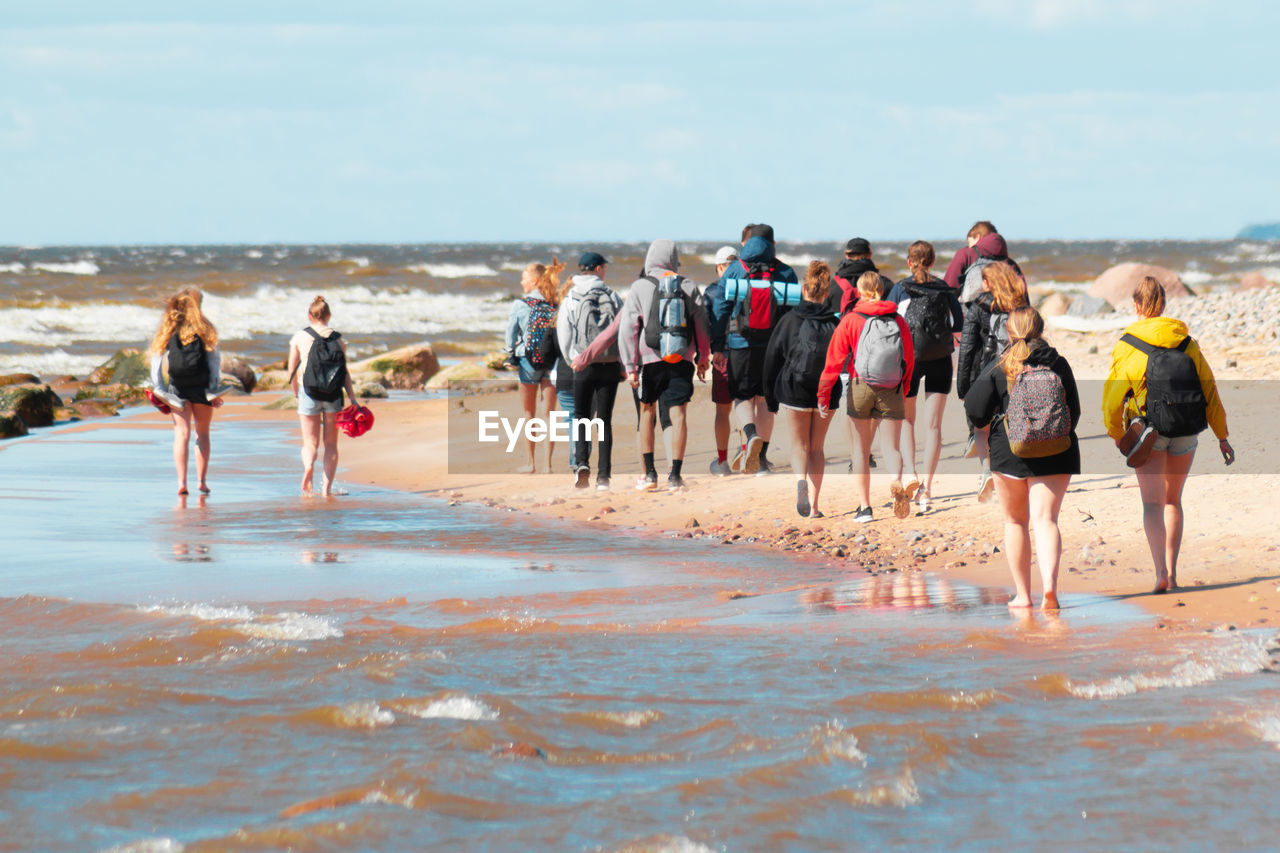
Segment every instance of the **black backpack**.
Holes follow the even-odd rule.
[[[953,327],[948,291],[926,285],[904,283],[903,288],[910,299],[903,317],[911,331],[916,359],[921,361],[937,359],[949,353]]]
[[[816,392],[822,372],[825,366],[827,350],[836,325],[835,318],[829,315],[818,317],[806,316],[799,320],[795,333],[785,359],[788,373],[794,385],[809,390]]]
[[[174,333],[169,340],[167,351],[168,357],[169,380],[171,385],[193,388],[204,388],[208,386],[210,378],[206,353],[202,340],[197,336],[185,345],[181,343],[179,334]]]
[[[1184,338],[1178,346],[1173,348],[1158,347],[1126,333],[1121,340],[1147,355],[1146,380],[1146,416],[1149,423],[1163,436],[1176,437],[1196,435],[1207,428],[1207,401],[1203,393],[1194,361],[1186,352],[1190,338]]]
[[[997,310],[993,307],[988,320],[988,333],[983,343],[981,365],[983,369],[1001,356],[1008,347],[1010,342],[1007,326],[1009,313]]]
[[[314,400],[322,402],[342,401],[347,374],[345,354],[340,343],[341,333],[332,332],[329,337],[322,337],[313,329],[308,326],[305,330],[314,339],[303,375],[302,382],[305,393]]]

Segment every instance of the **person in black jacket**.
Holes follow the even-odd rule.
[[[880,280],[880,296],[884,299],[893,285],[892,281],[881,274],[872,259],[872,247],[865,238],[857,237],[847,241],[844,253],[844,259],[835,272],[826,305],[837,317],[842,317],[859,299],[856,284],[862,274],[869,271],[877,273]]]
[[[1025,281],[1006,264],[992,263],[982,269],[983,292],[969,307],[965,315],[958,355],[956,386],[959,397],[963,400],[986,368],[1002,354],[1007,338],[1004,329],[1007,316],[1013,310],[1028,303]],[[977,496],[978,502],[987,502],[995,486],[990,477],[987,431],[971,423],[973,431],[964,456],[976,455],[982,465]]]
[[[1066,360],[1043,339],[1043,320],[1036,310],[1025,305],[1010,313],[1007,323],[1010,345],[1002,357],[985,370],[965,397],[966,414],[976,427],[989,428],[990,463],[996,490],[1005,518],[1005,551],[1016,590],[1009,607],[1030,607],[1030,533],[1034,530],[1036,555],[1044,588],[1042,609],[1058,609],[1057,577],[1061,554],[1061,540],[1057,519],[1071,476],[1081,472],[1079,443],[1075,432],[1080,416],[1080,400],[1072,371]],[[1010,387],[1025,368],[1047,366],[1060,379],[1070,420],[1069,447],[1058,454],[1028,459],[1015,454],[1009,443],[1003,416],[1008,409]]]
[[[915,347],[915,362],[910,385],[904,400],[904,429],[902,435],[902,454],[909,472],[906,489],[909,498],[915,498],[919,514],[927,512],[942,445],[941,426],[946,400],[952,388],[953,374],[952,354],[955,348],[955,332],[962,331],[964,315],[955,291],[929,272],[936,258],[933,246],[925,241],[915,241],[908,249],[907,262],[912,275],[894,285],[887,298],[898,305],[911,330]],[[922,418],[926,430],[923,441],[924,479],[919,478],[915,464],[917,407],[922,384],[924,389]]]
[[[831,420],[818,415],[818,388],[829,343],[838,321],[825,305],[831,284],[831,270],[824,261],[812,261],[809,266],[802,288],[802,302],[779,321],[771,336],[764,359],[764,386],[766,401],[771,411],[785,409],[792,436],[792,466],[797,478],[797,512],[801,517],[820,518],[819,497],[825,466],[824,443]],[[841,390],[838,383],[825,403],[827,409],[834,408]]]

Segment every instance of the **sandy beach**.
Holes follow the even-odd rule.
[[[768,454],[779,470],[771,477],[713,477],[706,472],[713,453],[709,386],[699,386],[690,409],[690,439],[685,468],[688,491],[643,493],[631,488],[641,469],[634,439],[634,409],[624,384],[615,407],[614,486],[609,493],[574,489],[562,448],[553,474],[450,474],[447,420],[448,401],[374,403],[378,423],[371,434],[342,443],[342,478],[470,503],[511,508],[598,528],[605,537],[611,527],[637,528],[664,535],[715,539],[732,548],[744,544],[772,548],[784,555],[814,555],[882,571],[928,571],[986,586],[1012,588],[1002,549],[1003,526],[997,501],[980,506],[974,499],[977,462],[958,459],[965,433],[959,401],[949,399],[943,429],[943,458],[939,473],[931,512],[898,520],[891,515],[887,476],[872,471],[876,521],[869,525],[853,524],[854,492],[844,469],[849,447],[840,426],[834,424],[827,438],[828,470],[822,498],[827,518],[812,520],[795,515],[787,429],[780,419]],[[1184,496],[1186,523],[1178,589],[1174,594],[1150,595],[1154,577],[1142,525],[1136,482],[1103,432],[1094,392],[1107,371],[1111,336],[1058,332],[1049,335],[1073,366],[1086,400],[1079,433],[1086,450],[1086,472],[1073,480],[1060,517],[1063,546],[1060,586],[1067,606],[1073,593],[1106,595],[1132,601],[1158,616],[1160,629],[1191,630],[1274,626],[1280,611],[1280,550],[1274,530],[1274,496],[1280,478],[1266,467],[1266,455],[1280,403],[1249,383],[1230,391],[1232,381],[1280,376],[1276,358],[1258,351],[1240,367],[1218,368],[1238,464],[1226,469],[1211,434],[1204,433]],[[484,403],[516,416],[514,393]],[[1108,473],[1091,473],[1090,454],[1109,463]],[[454,470],[483,466],[478,457],[454,460]],[[666,468],[659,444],[658,470]]]

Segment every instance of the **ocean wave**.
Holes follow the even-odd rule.
[[[139,606],[138,610],[144,613],[159,614],[165,616],[194,618],[201,621],[226,621],[250,619],[255,615],[254,611],[244,606],[227,607],[195,603],[196,604],[162,605]]]
[[[88,374],[105,360],[102,355],[89,355],[79,356],[68,353],[59,347],[52,350],[20,352],[0,356],[0,375],[28,372],[41,377],[83,376]]]
[[[808,253],[797,254],[783,253],[778,253],[777,259],[794,268],[799,276],[803,279],[803,274],[811,261],[817,260],[821,260],[830,262],[831,259],[821,256]]]
[[[11,262],[13,263],[0,264],[0,273],[10,273],[14,274],[23,272],[27,268],[22,262]]]
[[[1159,689],[1192,687],[1211,683],[1232,675],[1246,675],[1269,669],[1273,663],[1268,650],[1269,638],[1243,636],[1209,649],[1198,650],[1199,656],[1182,661],[1165,672],[1137,672],[1101,680],[1076,683],[1068,678],[1066,688],[1074,696],[1085,699],[1109,699]]]
[[[163,838],[148,838],[113,846],[105,849],[102,853],[181,853],[186,849],[183,844],[173,839],[165,837]]]
[[[71,275],[90,276],[97,275],[100,271],[98,265],[90,260],[80,260],[73,262],[40,262],[32,264],[32,269],[50,273]]]
[[[263,258],[264,254],[261,250],[255,249],[250,249],[245,251],[244,256],[251,259],[258,259]]]
[[[1198,270],[1185,270],[1177,274],[1184,284],[1191,286],[1206,284],[1219,278],[1211,273]]]
[[[278,614],[261,617],[235,625],[233,629],[247,636],[259,639],[289,641],[311,641],[340,638],[344,636],[342,631],[323,618],[297,612],[284,612]]]
[[[436,699],[403,699],[388,703],[394,709],[402,713],[422,719],[451,719],[485,721],[497,719],[500,713],[482,701],[469,696],[459,695]]]
[[[425,274],[437,278],[457,278],[494,276],[499,273],[485,264],[477,263],[467,264],[445,263],[419,263],[405,267],[406,272]],[[520,264],[519,269],[523,270],[525,266]]]

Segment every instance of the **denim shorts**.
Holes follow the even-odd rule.
[[[1190,436],[1169,437],[1159,434],[1152,446],[1152,452],[1166,451],[1171,456],[1182,456],[1194,452],[1198,445],[1198,437],[1194,435]]]
[[[522,384],[532,384],[536,385],[550,381],[550,368],[545,368],[535,369],[527,356],[521,356],[518,362],[518,381]]]
[[[299,414],[308,416],[319,414],[323,412],[332,413],[339,413],[344,407],[342,397],[335,401],[318,401],[308,396],[303,388],[299,385],[297,400]]]

